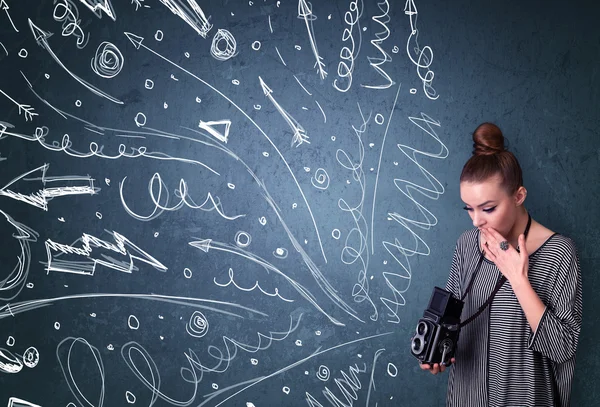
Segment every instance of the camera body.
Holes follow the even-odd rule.
[[[435,287],[428,306],[418,323],[414,334],[411,340],[411,353],[422,363],[431,364],[438,363],[445,366],[449,366],[455,353],[460,331],[460,318],[463,310],[464,302],[456,298],[448,291],[438,287]]]

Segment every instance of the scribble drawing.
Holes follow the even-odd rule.
[[[161,215],[164,211],[175,211],[181,209],[184,205],[192,209],[198,209],[206,212],[210,212],[214,210],[225,220],[234,220],[247,215],[243,214],[232,216],[226,215],[219,198],[214,198],[211,193],[207,193],[206,199],[200,204],[196,204],[194,200],[190,197],[187,184],[184,179],[180,179],[179,187],[175,191],[175,197],[180,200],[176,204],[169,206],[169,192],[159,173],[155,173],[148,184],[148,190],[154,207],[152,211],[149,215],[143,216],[136,213],[126,204],[123,190],[126,178],[125,176],[119,184],[120,194],[122,204],[127,213],[136,219],[142,221],[148,221],[156,218]]]
[[[0,42],[0,45],[4,51],[7,57],[9,55],[8,51],[2,42]]]
[[[319,54],[314,31],[313,25],[313,21],[318,18],[312,13],[311,3],[305,0],[299,0],[298,5],[298,18],[304,20],[307,29],[312,50],[316,61],[314,66],[316,67],[320,77],[323,81],[326,77],[328,73],[324,70],[325,65],[322,58]]]
[[[422,112],[420,117],[409,117],[410,121],[422,131],[424,135],[429,136],[439,144],[439,151],[423,151],[407,145],[401,144],[397,145],[401,152],[416,165],[427,181],[427,185],[421,185],[407,179],[394,179],[395,186],[410,202],[414,204],[421,216],[415,219],[395,212],[388,213],[389,217],[403,227],[411,237],[411,243],[408,247],[395,237],[394,242],[383,241],[382,244],[400,267],[400,272],[390,272],[384,271],[382,274],[388,287],[392,292],[392,298],[379,297],[388,310],[389,322],[396,323],[401,322],[398,314],[399,306],[405,305],[405,299],[403,295],[409,288],[412,277],[412,271],[409,257],[416,255],[428,256],[431,250],[424,239],[418,235],[416,229],[429,230],[437,224],[437,217],[422,204],[417,199],[416,195],[419,194],[432,200],[437,200],[445,191],[443,185],[419,161],[419,156],[441,159],[447,158],[448,150],[435,131],[435,127],[440,127],[440,123]]]
[[[198,127],[206,131],[211,135],[220,141],[227,143],[229,134],[230,124],[231,126],[231,121],[226,119],[227,120],[211,121],[205,122],[201,120]],[[218,131],[215,127],[218,126],[224,126],[223,131]]]
[[[25,400],[15,397],[10,397],[8,401],[8,403],[7,407],[41,407],[41,406]]]
[[[187,0],[188,5],[185,5],[185,0],[158,0],[164,5],[174,14],[182,19],[200,35],[205,39],[212,28],[212,24],[209,23],[210,16],[207,18],[204,12],[196,2],[195,0]]]
[[[49,274],[50,271],[93,276],[98,265],[122,272],[129,273],[139,270],[133,260],[137,260],[147,264],[162,272],[166,272],[167,267],[133,243],[126,237],[116,232],[108,232],[113,236],[114,243],[100,239],[92,235],[84,233],[80,238],[70,245],[58,243],[50,239],[45,242],[47,257],[46,269]],[[128,261],[119,260],[110,256],[110,252],[120,254],[127,257]],[[75,247],[76,242],[82,242],[81,247]],[[95,254],[99,252],[108,251],[109,253]],[[62,256],[66,256],[70,259],[64,260]]]
[[[390,5],[388,0],[376,3],[382,13],[381,15],[373,16],[372,20],[379,24],[384,30],[375,34],[375,39],[371,40],[371,44],[378,50],[381,55],[380,57],[367,57],[371,67],[375,69],[375,71],[385,79],[387,83],[379,85],[361,85],[361,86],[372,89],[385,89],[389,88],[395,84],[388,74],[381,66],[386,63],[392,60],[390,55],[382,48],[382,43],[390,37],[390,30],[387,25],[390,20],[389,13]]]
[[[136,49],[143,48],[157,56],[203,84],[227,101],[241,113],[261,134],[269,143],[274,150],[275,150],[288,171],[301,195],[303,200],[310,215],[322,255],[327,264],[327,258],[324,249],[318,226],[311,208],[310,204],[307,199],[305,194],[289,164],[277,146],[260,126],[241,108],[232,100],[216,88],[201,78],[143,44],[144,38],[128,32],[124,32]],[[257,182],[262,185],[259,179],[254,177]]]
[[[405,4],[405,14],[409,16],[411,31],[407,41],[406,48],[407,54],[412,62],[416,67],[417,73],[423,84],[423,90],[426,96],[432,100],[436,100],[439,96],[433,87],[432,84],[435,75],[433,71],[429,69],[433,61],[433,50],[428,45],[421,49],[418,41],[419,31],[417,27],[417,22],[418,12],[414,0],[407,0]],[[412,50],[417,57],[416,60],[413,56],[411,50],[411,44],[412,46]],[[421,72],[425,69],[425,73]]]
[[[3,95],[18,107],[19,116],[22,112],[24,116],[26,121],[33,120],[33,117],[38,115],[38,113],[34,112],[34,108],[29,105],[23,104],[18,103],[18,102],[3,91],[0,88],[0,93]]]
[[[116,15],[113,7],[110,0],[80,0],[81,4],[82,3],[99,18],[102,18],[102,12],[103,12],[114,21],[116,21]]]
[[[24,224],[18,222],[5,212],[0,209],[0,214],[15,230],[11,236],[19,243],[21,253],[17,257],[17,264],[7,276],[2,280],[0,280],[0,300],[6,301],[10,301],[17,297],[25,286],[28,276],[31,263],[31,250],[30,243],[37,242],[38,233]]]
[[[75,80],[98,96],[104,97],[112,102],[119,104],[123,104],[123,102],[111,96],[80,78],[66,68],[66,67],[53,51],[48,42],[48,40],[53,34],[42,30],[29,19],[28,18],[29,25],[37,44],[49,53],[52,58]]]
[[[55,0],[54,2],[53,17],[55,21],[62,22],[62,30],[61,35],[65,37],[72,35],[77,38],[76,44],[77,48],[81,49],[85,48],[89,41],[89,36],[83,30],[80,25],[81,21],[79,17],[79,12],[74,0]]]
[[[371,112],[366,118],[358,102],[357,105],[361,119],[361,123],[359,127],[352,126],[358,142],[358,154],[357,158],[340,148],[336,153],[336,160],[345,169],[351,171],[353,179],[357,182],[360,192],[358,202],[351,204],[341,197],[338,201],[338,206],[340,210],[351,215],[354,225],[347,233],[341,255],[341,261],[347,265],[358,264],[359,268],[357,280],[352,289],[353,300],[357,303],[367,302],[373,309],[370,319],[376,321],[379,317],[379,311],[369,293],[369,280],[367,276],[369,269],[370,256],[368,240],[369,234],[369,225],[364,215],[367,184],[364,168],[365,152],[363,137],[371,118]]]
[[[7,0],[0,0],[0,9],[4,11],[13,29],[17,32],[19,32],[19,31],[14,24],[9,12],[9,7],[7,3]]]
[[[45,172],[49,169],[49,164],[45,164],[37,168],[21,175],[17,177],[0,189],[0,196],[5,196],[20,201],[47,211],[48,209],[48,202],[54,198],[72,195],[93,195],[98,193],[100,189],[94,187],[93,180],[90,176],[47,176]],[[16,186],[18,186],[26,181],[33,182],[40,182],[43,187],[36,192],[27,195],[11,190]],[[29,177],[31,174],[41,172],[41,176],[33,178]]]
[[[291,145],[297,147],[304,143],[310,144],[307,134],[302,125],[289,114],[277,101],[272,94],[273,90],[269,88],[259,75],[260,86],[261,85],[263,92],[275,107],[291,129],[293,134]]]
[[[72,394],[77,400],[81,406],[94,407],[102,407],[105,395],[105,369],[100,351],[83,338],[79,337],[67,337],[60,342],[56,349],[56,355],[64,377]],[[99,392],[97,401],[92,402],[86,397],[77,383],[78,381],[74,374],[74,370],[77,372],[80,371],[79,366],[83,364],[86,366],[86,374],[90,374],[85,379],[90,380],[94,371],[97,370],[99,385]],[[87,355],[85,359],[79,359]],[[98,391],[94,388],[94,394]],[[83,348],[84,352],[82,350],[76,348]],[[75,370],[71,368],[77,366]],[[89,357],[90,353],[92,358]],[[80,378],[80,381],[84,378]]]

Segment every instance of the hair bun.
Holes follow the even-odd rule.
[[[505,151],[504,141],[504,137],[499,127],[492,123],[483,123],[477,127],[473,134],[473,155],[493,155]]]

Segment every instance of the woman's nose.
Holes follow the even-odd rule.
[[[473,225],[478,228],[482,227],[484,224],[485,223],[481,216],[478,214],[474,214],[472,218],[473,222]]]

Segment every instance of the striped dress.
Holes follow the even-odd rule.
[[[578,256],[572,240],[559,234],[554,234],[539,248],[530,254],[528,276],[533,288],[546,306],[537,331],[533,333],[509,282],[505,282],[496,295],[490,307],[469,324],[462,328],[455,356],[457,361],[449,370],[446,406],[453,407],[502,406],[536,406],[569,406],[576,351],[581,326],[582,306],[581,277]],[[480,256],[479,233],[477,228],[465,232],[458,239],[446,288],[460,299],[474,271]],[[494,263],[485,259],[466,298],[461,320],[468,318],[485,302],[501,275]]]

